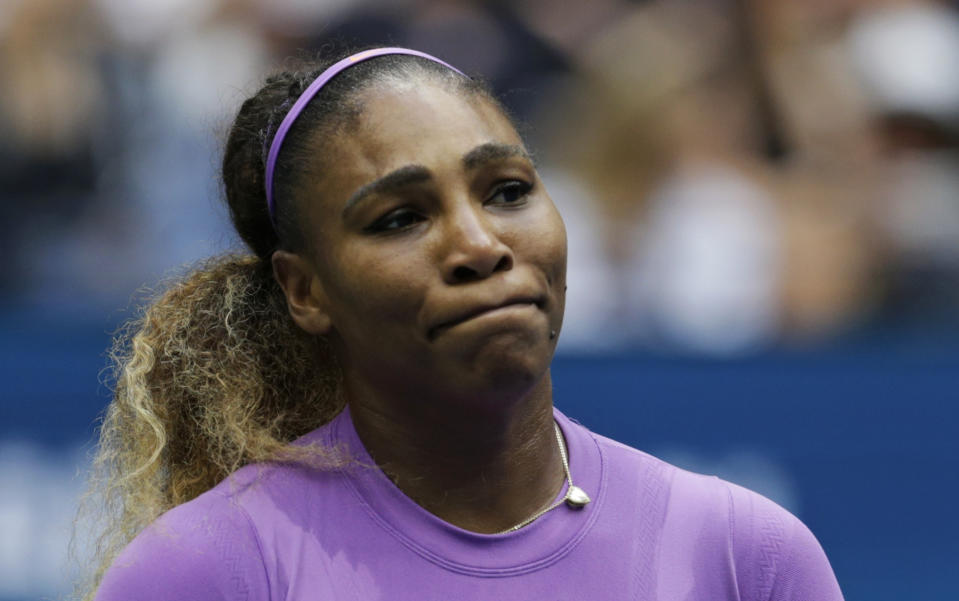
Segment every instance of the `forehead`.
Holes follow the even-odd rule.
[[[327,147],[332,154],[328,158],[325,196],[342,202],[359,187],[393,170],[409,165],[419,165],[436,172],[460,166],[463,156],[476,147],[490,142],[522,146],[522,141],[510,122],[494,104],[479,95],[464,95],[433,84],[418,83],[381,85],[362,92],[359,99],[362,110],[350,126],[336,134]]]

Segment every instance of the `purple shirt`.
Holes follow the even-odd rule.
[[[105,576],[96,601],[198,601],[503,600],[782,601],[840,601],[842,597],[829,563],[816,539],[800,521],[766,498],[717,478],[690,473],[586,430],[556,411],[556,418],[567,440],[573,481],[592,497],[592,502],[579,511],[562,505],[516,532],[500,535],[477,534],[450,525],[413,503],[377,468],[355,466],[339,471],[286,466],[246,466],[205,494],[166,513],[127,546]],[[303,437],[306,442],[345,446],[361,465],[373,465],[354,430],[348,410],[327,425]]]

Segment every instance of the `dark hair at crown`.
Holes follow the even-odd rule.
[[[308,61],[296,68],[272,75],[258,92],[242,104],[229,135],[224,154],[222,173],[226,198],[234,226],[243,240],[258,257],[267,260],[275,249],[283,248],[299,252],[306,247],[297,194],[306,180],[320,177],[327,163],[322,159],[334,151],[321,141],[360,116],[362,108],[356,100],[360,92],[376,84],[392,80],[429,79],[465,94],[482,96],[500,107],[482,80],[469,78],[430,60],[408,55],[385,55],[356,64],[338,74],[310,101],[287,135],[278,159],[274,177],[274,196],[276,200],[276,227],[272,227],[267,208],[264,183],[266,156],[277,127],[300,94],[330,65],[360,50],[352,50],[317,60]]]

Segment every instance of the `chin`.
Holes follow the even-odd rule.
[[[462,366],[465,372],[462,377],[457,379],[467,391],[487,400],[492,397],[506,399],[524,396],[543,380],[548,371],[552,359],[554,347],[553,341],[537,336],[535,340],[525,337],[499,336],[487,341],[463,359],[468,359]]]

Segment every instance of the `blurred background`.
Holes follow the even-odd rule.
[[[959,202],[959,4],[910,0],[530,0],[514,2],[406,0],[1,0],[0,9],[0,253],[0,601],[23,601],[65,595],[72,570],[65,561],[73,514],[98,419],[111,394],[102,377],[112,332],[135,311],[137,291],[196,259],[239,247],[220,201],[217,156],[234,110],[285,57],[344,43],[402,45],[424,50],[489,80],[519,121],[570,232],[569,305],[554,371],[557,405],[589,427],[677,464],[752,487],[795,512],[820,537],[848,600],[955,600],[954,568],[959,562]]]

